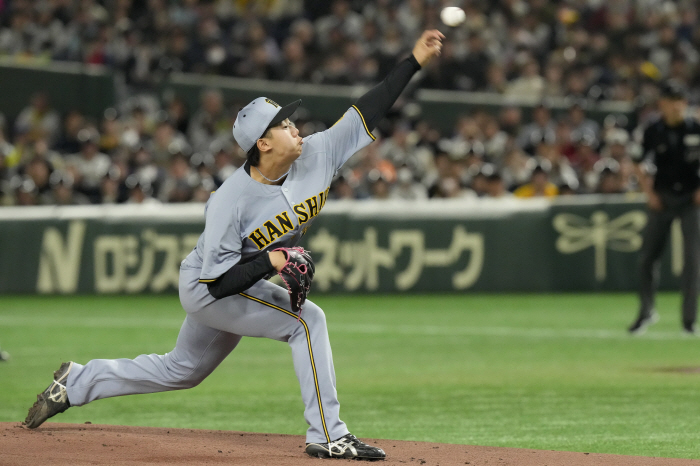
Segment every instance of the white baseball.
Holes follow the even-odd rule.
[[[459,7],[446,7],[441,10],[440,17],[443,23],[448,26],[453,27],[457,26],[464,22],[466,18],[465,12]]]

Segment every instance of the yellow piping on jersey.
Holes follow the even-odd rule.
[[[361,118],[362,121],[365,129],[367,133],[372,139],[372,140],[376,140],[376,139],[368,128],[364,118],[362,114],[358,108],[354,105],[351,106],[358,112],[358,113]]]
[[[333,128],[336,125],[343,119],[347,112],[343,114],[332,126]]]
[[[207,283],[216,281],[218,279],[199,279],[198,281],[201,283]]]
[[[295,316],[302,323],[305,329],[310,358],[314,380],[322,423],[325,436],[329,444],[331,441],[327,429],[324,416],[320,392],[315,364],[313,356],[310,338],[310,333],[307,325],[305,321],[295,314],[280,307],[244,293],[240,293],[241,296],[272,308],[282,312],[294,318]]]

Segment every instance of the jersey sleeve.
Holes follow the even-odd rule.
[[[236,208],[218,199],[213,195],[205,215],[205,227],[202,244],[202,269],[199,281],[205,283],[212,282],[229,270],[232,266],[238,263],[241,258],[242,245],[240,237],[240,227]]]
[[[359,110],[353,105],[346,112],[332,127],[320,134],[324,142],[326,154],[333,160],[333,164],[336,171],[355,153],[375,140]]]

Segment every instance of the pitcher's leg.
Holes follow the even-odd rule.
[[[151,354],[138,356],[134,359],[119,359],[113,360],[99,359],[93,360],[84,365],[74,364],[69,374],[66,386],[69,401],[72,406],[79,406],[98,399],[124,395],[149,393],[194,387],[210,374],[236,346],[240,340],[241,336],[204,326],[188,316],[183,323],[174,350],[164,355]]]
[[[337,396],[331,350],[323,311],[307,299],[300,317],[291,312],[289,298],[286,290],[268,282],[263,281],[258,283],[244,293],[219,300],[191,315],[205,325],[237,333],[244,336],[263,337],[288,342],[292,350],[294,365],[300,385],[305,408],[305,418],[310,427],[307,432],[307,442],[330,442],[348,433],[347,427],[339,418],[339,405]]]
[[[695,207],[691,207],[681,215],[681,223],[683,235],[684,255],[684,264],[681,283],[683,299],[682,317],[684,326],[688,329],[692,327],[696,320],[698,300],[700,267],[700,213],[699,209]]]
[[[294,365],[297,377],[302,388],[302,396],[305,406],[305,418],[310,427],[307,433],[307,442],[328,442],[343,436],[349,432],[344,422],[339,419],[339,403],[337,398],[336,381],[326,323],[325,315],[321,309],[313,303],[307,300],[302,313],[303,317],[299,320],[305,325],[302,332],[300,328],[291,335],[288,342],[292,350]],[[320,426],[318,420],[323,421]]]

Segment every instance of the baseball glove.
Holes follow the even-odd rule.
[[[292,311],[299,314],[310,290],[315,270],[311,257],[307,251],[300,247],[294,247],[292,248],[278,248],[273,251],[282,251],[286,257],[286,263],[278,273],[287,288],[290,298]]]

